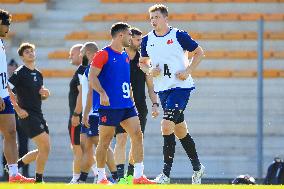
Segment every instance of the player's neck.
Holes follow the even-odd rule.
[[[137,52],[137,50],[129,47],[125,49],[127,50],[126,51],[128,55],[131,60],[134,59],[135,56]]]
[[[110,44],[111,49],[115,50],[113,51],[122,52],[124,49],[125,48],[121,45],[122,44],[115,41],[112,41],[111,46]]]
[[[24,62],[25,65],[28,69],[33,70],[35,69],[35,62]]]
[[[155,34],[158,36],[164,36],[170,31],[170,27],[169,26],[165,26],[167,27],[161,28],[161,30],[156,31],[158,30],[155,30]]]

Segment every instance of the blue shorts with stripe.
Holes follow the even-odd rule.
[[[15,112],[12,104],[10,98],[10,96],[6,96],[8,97],[3,98],[3,100],[5,103],[5,109],[2,111],[0,111],[0,114],[15,114]]]
[[[171,89],[164,91],[162,91],[158,93],[163,110],[174,110],[172,109],[180,110],[184,111],[187,105],[190,95],[191,91],[195,88],[183,89],[185,88],[173,88],[175,89]]]
[[[97,115],[89,115],[89,123],[90,127],[88,128],[83,125],[82,125],[81,129],[81,133],[84,134],[85,134],[89,137],[91,137],[98,136],[99,134],[98,126],[99,120],[99,116]]]
[[[99,109],[99,125],[108,126],[114,126],[116,127],[120,125],[120,122],[132,117],[138,116],[138,114],[135,106],[134,106],[130,108],[118,109]]]

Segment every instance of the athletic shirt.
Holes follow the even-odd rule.
[[[148,57],[151,59],[151,63],[154,68],[158,65],[161,70],[161,74],[157,77],[153,77],[154,84],[154,88],[155,92],[163,91],[174,88],[194,88],[194,83],[192,77],[190,76],[184,81],[177,79],[175,75],[178,71],[185,71],[189,64],[188,55],[187,51],[191,52],[195,50],[199,45],[189,36],[187,32],[179,30],[175,28],[170,28],[170,31],[166,35],[162,36],[157,36],[154,30],[150,32],[145,36],[143,37],[141,47],[141,57]]]
[[[83,75],[80,77],[79,75],[80,82],[82,86],[82,108],[83,108],[82,112],[83,114],[86,106],[87,96],[88,96],[89,84],[88,79],[90,66],[88,66],[85,71]],[[97,107],[97,104],[99,104],[99,97],[97,92],[93,90],[93,94],[92,99],[93,102],[91,112],[90,110],[89,115],[97,115],[98,117],[98,110],[94,107]]]
[[[146,80],[146,76],[144,72],[140,69],[139,64],[140,53],[138,52],[136,52],[135,57],[131,60],[130,61],[130,74],[132,90],[133,90],[134,101],[136,105],[145,104],[146,104],[145,85]]]
[[[98,78],[102,87],[106,92],[109,98],[110,106],[105,106],[99,105],[99,108],[104,109],[118,109],[129,108],[134,106],[130,93],[130,70],[129,57],[125,51],[119,52],[115,51],[108,46],[98,52],[93,59],[92,66],[101,69],[101,71]]]
[[[1,98],[5,98],[5,97],[9,96],[8,90],[7,87],[8,74],[7,73],[7,66],[5,50],[3,41],[1,38],[0,43],[0,96]]]
[[[80,65],[74,74],[73,77],[70,82],[69,86],[70,88],[68,97],[69,101],[70,116],[71,115],[72,115],[74,111],[76,105],[77,97],[79,92],[77,87],[81,84],[80,83],[79,77],[81,77],[83,75],[86,68],[85,66]]]
[[[18,68],[15,71],[9,79],[9,82],[11,89],[15,88],[17,95],[18,103],[20,107],[24,109],[30,114],[34,114],[42,116],[42,112],[41,107],[42,103],[41,96],[39,93],[39,91],[43,85],[43,77],[41,73],[36,69],[32,70],[23,65]]]

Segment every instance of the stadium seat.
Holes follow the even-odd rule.
[[[263,14],[263,19],[266,21],[283,21],[284,19],[284,14],[280,13],[276,13],[272,14]]]
[[[92,13],[90,14],[86,15],[88,16],[84,16],[83,21],[87,22],[98,21],[104,21],[104,19],[106,15],[105,14],[101,14]]]
[[[63,38],[66,40],[84,40],[88,38],[89,32],[87,31],[83,31],[79,32],[73,32],[69,34],[68,34]]]
[[[225,51],[205,51],[205,58],[220,59],[224,59],[225,57]]]
[[[263,77],[268,78],[275,78],[279,77],[279,70],[264,70],[263,73]]]
[[[210,72],[209,70],[208,77],[214,77],[212,78],[217,77],[221,77],[223,78],[232,77],[232,71],[226,70],[211,70]]]
[[[21,2],[21,0],[0,0],[0,3],[11,4],[16,4]]]
[[[12,16],[12,21],[15,22],[25,22],[31,20],[33,17],[34,16],[30,13],[13,13]]]
[[[271,40],[284,40],[284,32],[283,31],[281,32],[267,32],[268,34],[268,38]]]
[[[225,13],[221,14],[218,14],[217,16],[217,20],[224,21],[229,21],[227,20],[231,21],[235,21],[240,20],[240,14],[236,13]]]
[[[222,39],[227,40],[238,40],[247,39],[244,37],[246,37],[244,32],[226,32],[228,33],[223,33],[222,35]]]
[[[48,54],[48,58],[51,59],[68,59],[69,55],[69,52],[64,50],[58,50],[53,52],[52,52]]]
[[[21,1],[25,3],[38,4],[36,3],[40,4],[41,3],[45,3],[49,0],[23,0]]]
[[[273,51],[275,52],[271,52],[273,58],[280,59],[284,59],[284,51]]]
[[[189,21],[194,20],[194,18],[195,14],[191,13],[181,13],[177,14],[173,13],[171,15],[170,13],[169,19],[175,21]]]
[[[104,17],[104,21],[126,21],[127,19],[128,14],[126,13],[116,13],[112,14],[106,14]]]
[[[65,77],[69,78],[72,77],[73,73],[74,75],[74,70],[56,70],[42,69],[41,72],[42,73],[44,77],[48,78],[52,77],[50,78],[55,77]]]
[[[141,21],[145,21],[149,19],[149,15],[145,13],[142,13],[138,14],[140,13],[137,14],[127,15],[127,20],[130,21],[137,21],[135,22]]]
[[[204,70],[195,70],[191,75],[196,78],[198,78],[207,77],[208,75],[208,71]]]
[[[245,78],[243,77],[247,78],[256,77],[256,71],[241,70],[236,70],[232,72],[232,77],[233,77]]]
[[[201,38],[199,39],[208,40],[221,40],[222,38],[222,33],[212,32],[207,32],[209,33],[205,32],[207,33],[203,32],[205,33],[200,33],[199,37]]]
[[[262,15],[261,13],[242,13],[244,14],[240,14],[240,20],[245,21],[255,21],[260,19]]]
[[[195,17],[193,17],[195,21],[208,21],[217,20],[217,15],[219,14],[211,13],[204,13],[200,14],[198,13],[193,16]]]
[[[86,39],[91,40],[110,40],[111,38],[110,34],[107,32],[95,32],[93,33],[89,33],[88,36],[88,38]]]

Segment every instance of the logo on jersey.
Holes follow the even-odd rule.
[[[107,118],[108,117],[104,116],[102,117],[101,118],[101,122],[106,123],[107,122]]]
[[[37,77],[35,75],[34,77],[34,81],[36,82],[37,81]]]
[[[168,45],[173,44],[173,40],[171,39],[170,38],[167,42]]]
[[[129,57],[128,58],[127,56],[126,61],[128,64],[130,60],[129,61]]]
[[[154,44],[149,45],[152,47],[154,47]]]

